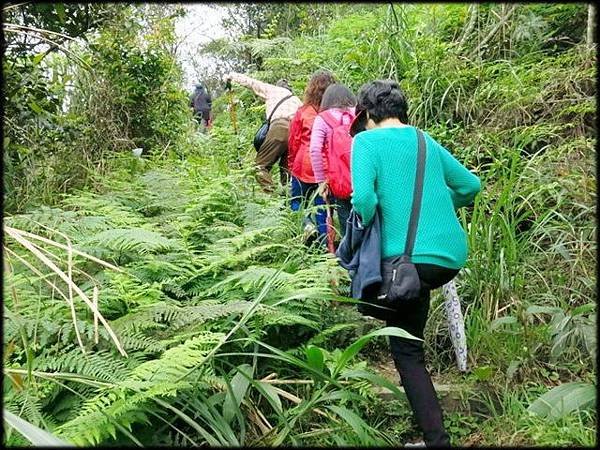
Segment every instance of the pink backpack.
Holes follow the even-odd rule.
[[[354,118],[353,114],[345,110],[338,122],[330,111],[325,111],[319,114],[332,130],[327,146],[327,180],[330,191],[336,198],[343,199],[349,199],[352,193],[350,167],[352,138],[349,133],[351,123]],[[344,124],[344,116],[350,118]]]

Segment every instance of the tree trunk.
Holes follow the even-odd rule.
[[[586,42],[588,46],[592,46],[594,42],[595,20],[595,6],[592,2],[588,6],[588,14],[587,27]]]
[[[458,46],[462,47],[473,30],[475,26],[478,14],[479,3],[474,3],[469,6],[470,16],[469,21],[460,38]]]

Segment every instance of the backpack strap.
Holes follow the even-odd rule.
[[[345,110],[341,112],[341,116],[339,122],[336,120],[333,114],[330,110],[325,110],[327,111],[324,111],[319,114],[329,127],[333,129],[334,128],[339,125],[342,125],[344,116],[348,116],[352,119],[352,115],[350,112],[346,111]]]
[[[416,173],[413,197],[412,208],[408,228],[404,253],[410,259],[412,255],[420,213],[423,188],[423,184],[426,156],[426,144],[423,133],[417,128],[418,151],[416,169]]]
[[[346,116],[350,117],[350,121],[349,124],[351,124],[354,117],[354,115],[348,111],[347,110],[343,110],[342,113],[340,120],[340,126],[341,124],[342,126],[344,117]]]
[[[288,95],[280,100],[276,105],[269,116],[267,120],[267,121],[269,124],[274,113],[281,104],[285,101],[293,96],[294,95]]]
[[[319,115],[326,123],[329,127],[333,129],[337,124],[335,118],[332,113],[328,110],[319,113]]]

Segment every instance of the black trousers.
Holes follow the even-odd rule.
[[[425,366],[423,342],[397,337],[389,336],[390,346],[394,363],[400,375],[405,392],[417,423],[423,432],[424,440],[427,447],[450,447],[449,436],[444,427],[443,422],[442,411],[430,376]],[[418,301],[402,304],[398,309],[397,313],[387,320],[387,325],[399,327],[422,339],[430,304],[430,291],[443,285],[451,280],[459,271],[429,264],[415,264],[423,286],[421,297]]]

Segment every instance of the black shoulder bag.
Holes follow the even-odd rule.
[[[412,257],[421,206],[426,155],[426,145],[424,137],[421,131],[416,128],[418,143],[418,150],[416,170],[416,174],[411,213],[408,228],[404,253],[399,256],[383,259],[381,263],[381,274],[382,278],[377,297],[363,300],[370,305],[359,304],[359,310],[364,314],[384,319],[389,317],[389,309],[396,310],[400,302],[413,301],[420,297],[421,285],[420,279],[415,266],[412,262]]]
[[[281,104],[286,100],[292,97],[294,95],[290,95],[285,97],[278,102],[269,116],[265,122],[264,122],[256,133],[253,142],[253,144],[257,152],[258,152],[265,140],[270,126],[270,122],[272,117],[274,113]]]

